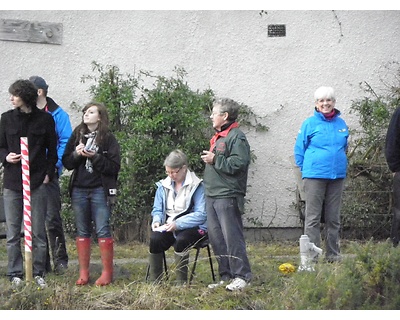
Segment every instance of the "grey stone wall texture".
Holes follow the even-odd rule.
[[[271,129],[266,133],[246,132],[257,159],[250,169],[247,212],[244,220],[245,226],[251,228],[255,226],[251,220],[263,223],[260,229],[292,230],[300,227],[298,213],[294,207],[296,183],[292,165],[289,158],[292,154],[295,137],[303,120],[314,112],[313,95],[316,88],[322,85],[335,87],[338,107],[351,129],[358,125],[357,118],[349,113],[351,102],[365,96],[359,85],[364,80],[377,90],[383,89],[382,79],[387,62],[400,61],[400,11],[360,10],[272,10],[263,14],[256,10],[161,10],[76,11],[72,10],[0,11],[0,19],[16,19],[37,22],[61,23],[63,27],[61,45],[0,40],[1,63],[0,90],[0,112],[10,109],[8,86],[17,79],[37,75],[44,77],[49,85],[49,95],[70,113],[74,127],[78,122],[78,113],[69,108],[72,101],[82,105],[89,101],[88,84],[82,84],[80,80],[83,75],[92,74],[91,62],[96,61],[104,65],[117,65],[122,73],[148,69],[158,75],[172,76],[174,67],[181,66],[188,72],[187,82],[191,88],[202,90],[210,88],[219,96],[232,98],[249,106],[258,114],[266,117],[265,122]],[[285,25],[286,33],[285,37],[268,37],[268,27],[272,25]]]

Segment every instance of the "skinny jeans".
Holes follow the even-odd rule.
[[[24,212],[23,191],[16,191],[8,189],[4,189],[4,205],[7,229],[7,243],[6,243],[8,258],[8,264],[7,275],[10,279],[13,277],[18,277],[23,278],[23,260],[21,246],[21,227],[24,220]],[[33,276],[44,276],[47,251],[47,241],[45,223],[46,197],[46,189],[44,183],[40,187],[30,191],[30,205],[32,245],[32,254]],[[25,236],[28,234],[25,231]]]
[[[310,239],[310,241],[320,248],[321,244],[321,234],[320,223],[322,211],[324,211],[325,231],[325,239],[326,249],[325,256],[327,260],[335,261],[340,259],[339,235],[340,227],[340,214],[342,195],[344,187],[344,179],[316,179],[304,178],[305,204],[305,233]]]
[[[221,280],[227,281],[234,278],[240,278],[248,282],[252,279],[252,273],[246,250],[246,245],[244,237],[242,217],[238,205],[237,198],[213,198],[206,196],[207,225],[209,238],[210,243],[219,265],[219,273]]]
[[[90,238],[93,230],[92,221],[94,222],[97,238],[111,238],[110,218],[111,214],[110,208],[108,205],[106,196],[103,187],[91,188],[87,188],[73,187],[71,199],[73,210],[75,214],[75,219],[77,231],[77,237]]]

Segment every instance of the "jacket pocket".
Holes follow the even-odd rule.
[[[44,128],[35,128],[31,130],[31,135],[33,140],[32,143],[33,143],[37,145],[44,145],[46,134],[46,129]],[[31,143],[29,140],[28,143]]]

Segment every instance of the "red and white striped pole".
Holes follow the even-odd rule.
[[[32,249],[32,235],[31,212],[31,203],[30,180],[29,154],[28,147],[28,141],[26,137],[20,137],[21,153],[22,176],[23,196],[23,205],[24,227],[25,251],[25,275],[27,282],[33,280]]]

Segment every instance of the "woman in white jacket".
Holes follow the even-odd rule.
[[[152,217],[149,253],[149,280],[158,282],[162,279],[163,271],[163,252],[174,246],[176,267],[176,284],[183,284],[187,282],[189,251],[190,247],[205,237],[207,232],[204,190],[202,179],[198,178],[195,173],[189,170],[187,156],[180,150],[174,150],[165,159],[164,164],[167,176],[166,178],[156,183],[157,187],[153,208],[151,213]]]

